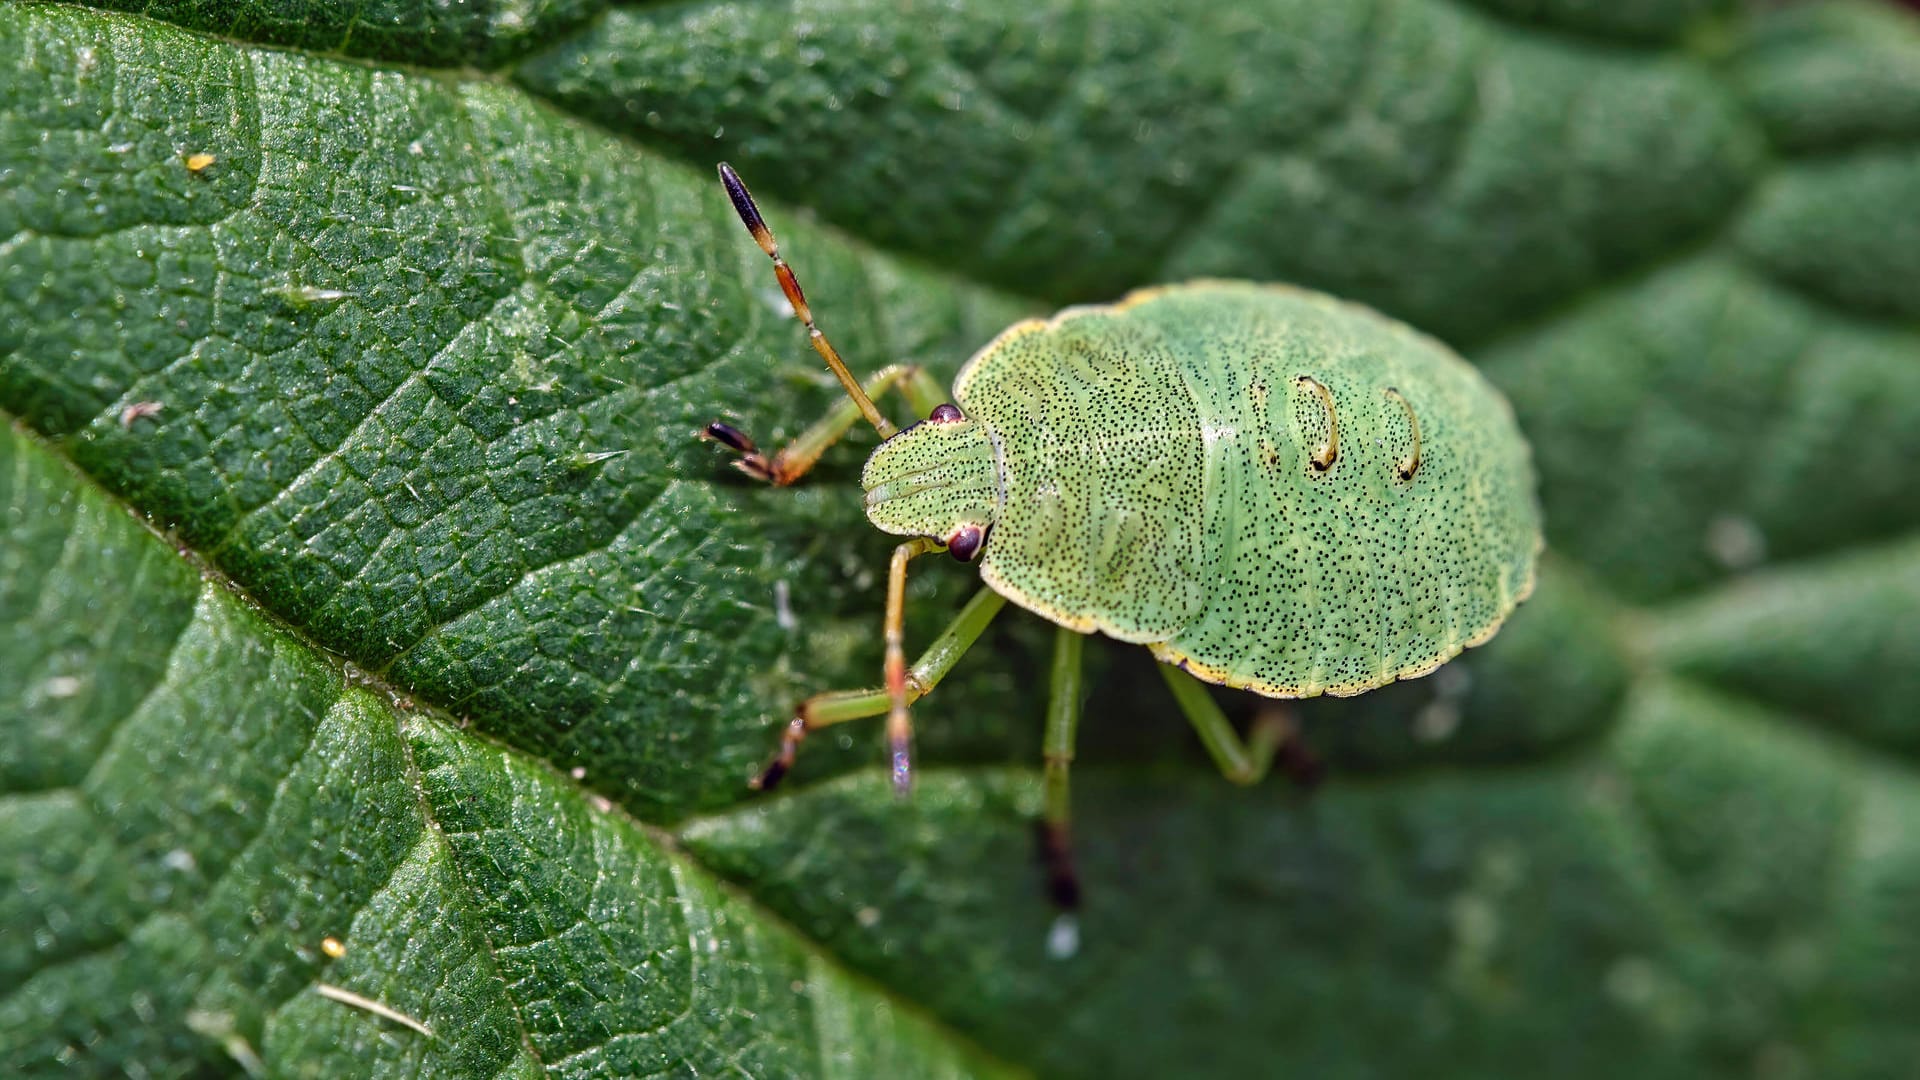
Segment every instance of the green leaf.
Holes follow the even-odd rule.
[[[0,1072],[967,1075],[1491,1074],[1900,1076],[1914,1059],[1920,813],[1914,671],[1920,670],[1920,326],[1920,23],[1891,7],[1541,0],[943,5],[852,0],[327,5],[189,0],[0,8],[0,494]],[[798,696],[875,679],[884,538],[865,527],[850,481],[872,437],[858,434],[791,491],[745,484],[690,432],[718,415],[777,445],[836,399],[712,177],[724,155],[755,185],[827,331],[858,367],[920,362],[944,376],[1015,317],[1207,273],[1286,279],[1360,299],[1449,338],[1503,386],[1534,443],[1551,547],[1537,594],[1493,643],[1426,679],[1296,711],[1331,775],[1319,791],[1233,789],[1212,773],[1138,649],[1098,649],[1074,797],[1087,907],[1067,958],[1030,856],[1046,626],[1007,618],[916,712],[924,783],[905,806],[888,796],[870,726],[809,740],[788,791],[756,801],[744,789]],[[961,571],[918,572],[908,636],[925,642],[971,589]]]
[[[664,839],[528,756],[484,741],[358,684],[352,673],[247,606],[223,580],[203,578],[135,519],[29,435],[0,433],[6,531],[7,747],[39,750],[61,735],[76,744],[10,761],[0,823],[0,1063],[8,1073],[235,1070],[307,1075],[529,1075],[544,1067],[616,1075],[739,1069],[752,1073],[971,1075],[998,1069],[963,1043],[878,993],[671,851]],[[339,999],[340,989],[409,1017],[420,1031]]]

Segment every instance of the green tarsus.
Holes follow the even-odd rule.
[[[1205,684],[1175,666],[1160,663],[1159,668],[1176,700],[1220,770],[1231,782],[1246,785],[1257,783],[1267,774],[1277,750],[1287,737],[1284,726],[1276,723],[1256,724],[1244,742],[1212,697]]]

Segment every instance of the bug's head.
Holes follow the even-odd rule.
[[[998,486],[991,444],[984,429],[950,404],[938,407],[928,419],[896,433],[873,451],[862,474],[867,516],[878,529],[897,535],[932,537],[948,544],[955,557],[968,562],[977,557],[999,509]]]

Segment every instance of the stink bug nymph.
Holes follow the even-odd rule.
[[[1076,893],[1067,856],[1068,772],[1078,718],[1080,635],[1096,632],[1150,648],[1178,704],[1223,772],[1241,784],[1261,779],[1284,739],[1277,723],[1257,723],[1243,739],[1200,683],[1221,684],[1276,698],[1353,694],[1429,673],[1465,648],[1487,641],[1532,587],[1540,536],[1529,455],[1507,402],[1468,364],[1441,344],[1367,308],[1289,286],[1213,280],[1142,289],[1113,304],[1076,307],[1009,327],[964,364],[949,394],[917,366],[888,366],[860,384],[827,340],[745,186],[725,163],[718,168],[730,201],[765,254],[815,350],[843,385],[849,399],[770,458],[738,429],[715,421],[700,434],[737,452],[736,468],[780,486],[801,478],[826,448],[863,417],[883,438],[862,471],[866,515],[878,529],[907,538],[891,556],[884,621],[884,686],[819,694],[799,705],[776,755],[753,786],[776,784],[811,730],[884,712],[893,784],[903,793],[911,781],[909,704],[930,692],[1009,600],[1058,625],[1044,747],[1045,836],[1056,898],[1069,907]],[[920,555],[941,550],[978,568],[985,585],[914,666],[906,664],[902,628],[907,564]],[[899,391],[923,422],[898,430],[872,402],[886,391]]]

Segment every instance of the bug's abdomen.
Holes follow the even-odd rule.
[[[1236,433],[1208,444],[1218,485],[1208,498],[1210,527],[1220,541],[1207,600],[1198,616],[1154,650],[1206,679],[1278,696],[1354,693],[1429,671],[1464,647],[1486,639],[1531,587],[1537,530],[1526,451],[1503,401],[1468,365],[1431,341],[1365,309],[1299,292],[1218,286],[1219,295],[1166,294],[1160,305],[1199,309],[1160,316],[1204,325],[1188,370],[1217,426]]]
[[[1010,330],[976,357],[956,382],[956,396],[997,431],[1004,499],[982,568],[988,582],[1024,606],[1066,625],[1144,643],[1203,678],[1276,696],[1352,693],[1429,671],[1464,647],[1487,639],[1531,588],[1539,532],[1527,451],[1504,401],[1469,365],[1436,343],[1364,308],[1286,287],[1220,282],[1144,291],[1113,307],[1079,309]]]

